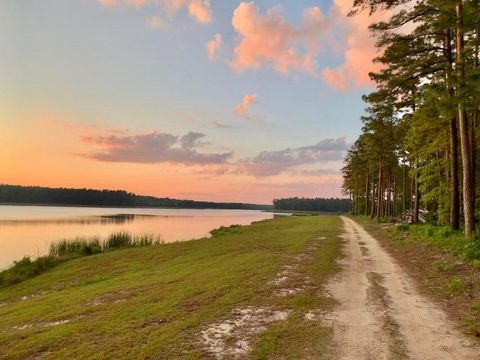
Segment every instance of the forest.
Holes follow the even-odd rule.
[[[336,213],[345,213],[350,210],[351,202],[349,199],[327,198],[304,198],[292,197],[294,198],[277,199],[273,200],[274,209],[278,210],[301,211],[329,212]]]
[[[370,29],[377,42],[379,71],[369,75],[376,85],[374,91],[363,97],[366,104],[366,115],[362,117],[363,127],[360,135],[346,155],[343,171],[343,192],[352,199],[352,212],[378,218],[394,218],[410,212],[412,222],[418,222],[420,214],[426,214],[426,219],[434,224],[447,225],[454,230],[463,230],[467,239],[473,238],[478,224],[479,207],[478,154],[477,150],[480,95],[479,49],[480,41],[480,2],[476,0],[467,1],[459,0],[355,0],[351,16],[360,11],[383,14],[384,20],[371,24]]]
[[[242,209],[261,210],[270,209],[272,206],[241,203],[222,203],[202,201],[182,200],[167,198],[161,198],[150,196],[142,196],[119,190],[101,190],[85,189],[51,188],[34,186],[0,185],[0,203],[9,204],[13,203],[18,204],[66,205],[93,206],[128,207],[155,207],[209,209]]]

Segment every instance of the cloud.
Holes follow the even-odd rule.
[[[147,5],[153,1],[149,0],[98,0],[102,6],[107,7],[111,7],[121,5],[138,7],[142,7]]]
[[[188,6],[188,9],[190,16],[194,17],[198,22],[203,23],[207,23],[211,21],[212,16],[211,11],[210,0],[191,0]]]
[[[244,96],[241,103],[234,108],[234,112],[241,117],[245,119],[253,119],[256,117],[255,116],[249,113],[249,109],[257,102],[257,98],[256,94],[252,93],[253,94],[248,94]]]
[[[376,40],[372,35],[368,28],[370,24],[384,20],[392,14],[388,11],[378,12],[370,15],[368,11],[363,11],[358,13],[354,16],[348,17],[348,13],[352,10],[353,0],[335,0],[331,11],[332,15],[338,18],[338,22],[343,28],[346,34],[345,47],[343,54],[344,59],[342,63],[335,67],[323,69],[323,76],[325,81],[332,86],[341,91],[345,91],[352,86],[360,87],[365,86],[372,86],[373,83],[369,76],[369,72],[378,72],[381,68],[380,64],[374,62],[373,59],[380,54],[375,46]]]
[[[221,34],[217,33],[212,40],[209,41],[206,45],[208,56],[213,61],[216,57],[217,53],[220,49],[222,45],[222,39]]]
[[[370,15],[368,11],[363,11],[354,16],[347,16],[353,5],[353,0],[333,0],[333,4],[325,16],[319,7],[306,8],[298,25],[290,24],[283,15],[280,7],[274,7],[262,14],[254,2],[242,2],[233,13],[232,24],[239,36],[230,65],[237,71],[270,67],[283,74],[288,74],[292,71],[298,71],[307,73],[318,79],[322,79],[331,86],[341,91],[345,91],[352,87],[374,86],[368,73],[379,71],[380,65],[372,61],[379,54],[375,44],[376,40],[371,34],[368,28],[371,23],[386,19],[391,14],[388,10]],[[317,61],[325,48],[340,55],[342,59],[340,65],[323,68],[318,68]]]
[[[165,22],[158,16],[151,16],[151,17],[147,19],[147,25],[152,28],[162,28],[166,26]]]
[[[198,151],[198,147],[204,145],[199,141],[206,136],[202,133],[190,132],[181,137],[176,136],[166,133],[152,132],[152,133],[128,136],[111,135],[105,136],[83,136],[82,141],[92,145],[101,147],[102,150],[84,154],[85,157],[107,162],[146,163],[174,163],[190,165],[205,164],[221,164],[226,162],[232,155],[232,153],[206,153]]]
[[[179,11],[183,8],[187,8],[189,13],[190,17],[195,18],[197,22],[202,23],[207,23],[211,21],[212,17],[212,13],[211,9],[210,0],[163,0],[163,5],[166,12],[171,16],[173,16]]]
[[[179,11],[184,8],[186,8],[190,17],[194,18],[198,23],[206,23],[210,22],[212,18],[212,14],[210,0],[97,0],[103,7],[125,6],[138,7],[143,7],[148,5],[159,6],[163,7],[163,8],[168,15],[173,16]]]
[[[215,120],[215,121],[212,122],[215,127],[218,128],[224,129],[229,128],[233,128],[233,125],[228,124],[220,122]]]
[[[312,74],[316,73],[316,66],[313,58],[320,50],[320,37],[328,26],[328,22],[323,15],[319,6],[305,9],[300,26],[292,26],[283,16],[280,7],[275,7],[267,11],[265,15],[261,14],[254,2],[242,2],[233,13],[232,24],[235,30],[241,37],[234,50],[234,56],[230,66],[239,71],[250,68],[258,69],[264,66],[271,66],[283,74],[287,74],[292,70],[304,71]]]
[[[239,172],[257,176],[269,176],[279,174],[293,167],[320,162],[335,161],[339,161],[343,159],[345,152],[349,147],[344,137],[333,139],[327,138],[314,145],[295,148],[289,148],[277,151],[265,151],[252,158],[241,160],[237,163]]]

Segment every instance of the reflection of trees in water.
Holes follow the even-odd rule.
[[[139,214],[114,214],[112,215],[88,216],[79,217],[44,219],[26,219],[4,220],[0,220],[0,225],[16,225],[20,226],[27,225],[43,225],[47,224],[66,225],[76,224],[83,225],[97,225],[120,224],[132,223],[134,220],[157,217],[157,215]]]

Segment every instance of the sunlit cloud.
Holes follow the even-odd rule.
[[[333,87],[341,91],[345,91],[350,87],[374,86],[369,76],[369,72],[376,72],[380,70],[380,64],[374,62],[373,59],[380,54],[375,46],[376,40],[370,32],[368,27],[373,23],[385,19],[390,15],[388,11],[371,14],[367,11],[360,12],[354,16],[347,16],[353,7],[353,0],[334,0],[333,7],[331,13],[335,14],[346,33],[345,48],[343,55],[344,60],[341,64],[335,67],[323,69],[323,74],[324,80]]]
[[[322,162],[341,161],[349,145],[344,137],[334,139],[324,139],[314,145],[291,148],[275,151],[265,151],[252,158],[241,160],[237,163],[238,167],[238,171],[248,174],[261,177],[266,176],[277,175],[285,171],[298,166]]]
[[[257,95],[253,93],[252,94],[248,94],[243,97],[242,102],[235,107],[234,110],[235,113],[242,118],[249,120],[260,120],[260,116],[252,114],[249,111],[252,106],[257,103]]]
[[[223,153],[213,153],[201,152],[197,149],[203,145],[200,140],[206,136],[202,133],[190,132],[181,137],[166,133],[153,132],[147,134],[124,136],[113,135],[103,136],[83,136],[82,141],[89,144],[100,147],[100,151],[92,151],[82,155],[86,157],[101,161],[110,162],[141,163],[174,163],[190,165],[203,164],[218,164],[225,163],[233,154],[229,152]]]
[[[128,6],[139,8],[149,5],[162,7],[169,16],[173,16],[182,9],[186,9],[190,17],[194,18],[198,23],[209,23],[212,19],[212,13],[210,0],[97,0],[103,7]]]
[[[152,16],[147,19],[147,25],[151,28],[162,28],[166,26],[165,22],[158,16]]]
[[[314,57],[320,50],[320,38],[327,26],[327,22],[319,7],[308,8],[304,10],[303,19],[299,26],[292,25],[284,17],[280,7],[275,7],[267,11],[265,15],[261,14],[254,2],[242,2],[233,13],[232,24],[236,32],[241,36],[234,49],[234,56],[230,66],[239,71],[250,68],[258,69],[264,66],[271,66],[283,74],[287,74],[292,70],[304,71],[312,74],[316,72]]]
[[[213,60],[217,57],[216,56],[222,45],[222,39],[221,34],[217,33],[212,40],[209,41],[206,45],[207,50],[209,59]]]
[[[378,71],[381,67],[372,60],[379,54],[375,44],[375,39],[371,34],[368,28],[370,24],[385,18],[390,15],[385,12],[371,15],[367,11],[361,12],[355,16],[347,16],[353,5],[353,0],[335,0],[325,16],[319,7],[306,8],[298,25],[292,24],[283,16],[281,6],[273,7],[262,14],[254,2],[241,2],[234,12],[232,20],[232,25],[240,37],[233,50],[233,58],[230,63],[233,69],[240,71],[251,69],[272,68],[283,74],[288,74],[293,71],[299,71],[309,74],[315,78],[322,79],[331,86],[341,91],[346,91],[353,87],[374,86],[368,73]],[[340,65],[321,68],[317,65],[319,58],[327,51],[336,54],[342,58]]]

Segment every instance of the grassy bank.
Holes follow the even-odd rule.
[[[366,230],[379,240],[416,281],[422,291],[440,304],[449,315],[461,325],[463,331],[471,335],[480,336],[480,245],[476,240],[467,242],[461,232],[453,232],[447,228],[430,225],[401,225],[395,226],[385,223],[378,223],[368,217],[358,216],[353,218],[364,226]]]
[[[251,339],[250,356],[255,359],[280,358],[287,359],[320,358],[327,353],[331,331],[320,321],[306,321],[305,316],[310,310],[321,311],[333,305],[329,299],[318,294],[325,279],[338,269],[335,262],[340,252],[340,243],[337,236],[342,230],[342,220],[333,216],[281,217],[244,227],[235,227],[215,232],[212,238],[188,242],[113,251],[67,261],[36,277],[0,290],[0,359],[48,358],[103,359],[109,358],[124,359],[138,358],[173,359],[203,359],[212,357],[201,344],[201,332],[210,325],[232,316],[232,310],[249,308],[282,311],[288,315],[284,320],[273,322]],[[311,282],[303,291],[278,297],[271,283],[284,266],[297,256],[305,256],[296,271]],[[300,286],[293,277],[288,285],[293,288]]]
[[[150,234],[140,235],[133,235],[127,232],[116,232],[104,239],[97,237],[78,237],[74,239],[60,241],[51,244],[48,255],[39,257],[35,260],[25,257],[19,261],[15,261],[13,266],[0,272],[0,289],[4,287],[19,283],[28,279],[39,275],[63,262],[77,258],[106,252],[121,249],[158,245],[162,243],[160,238]]]

